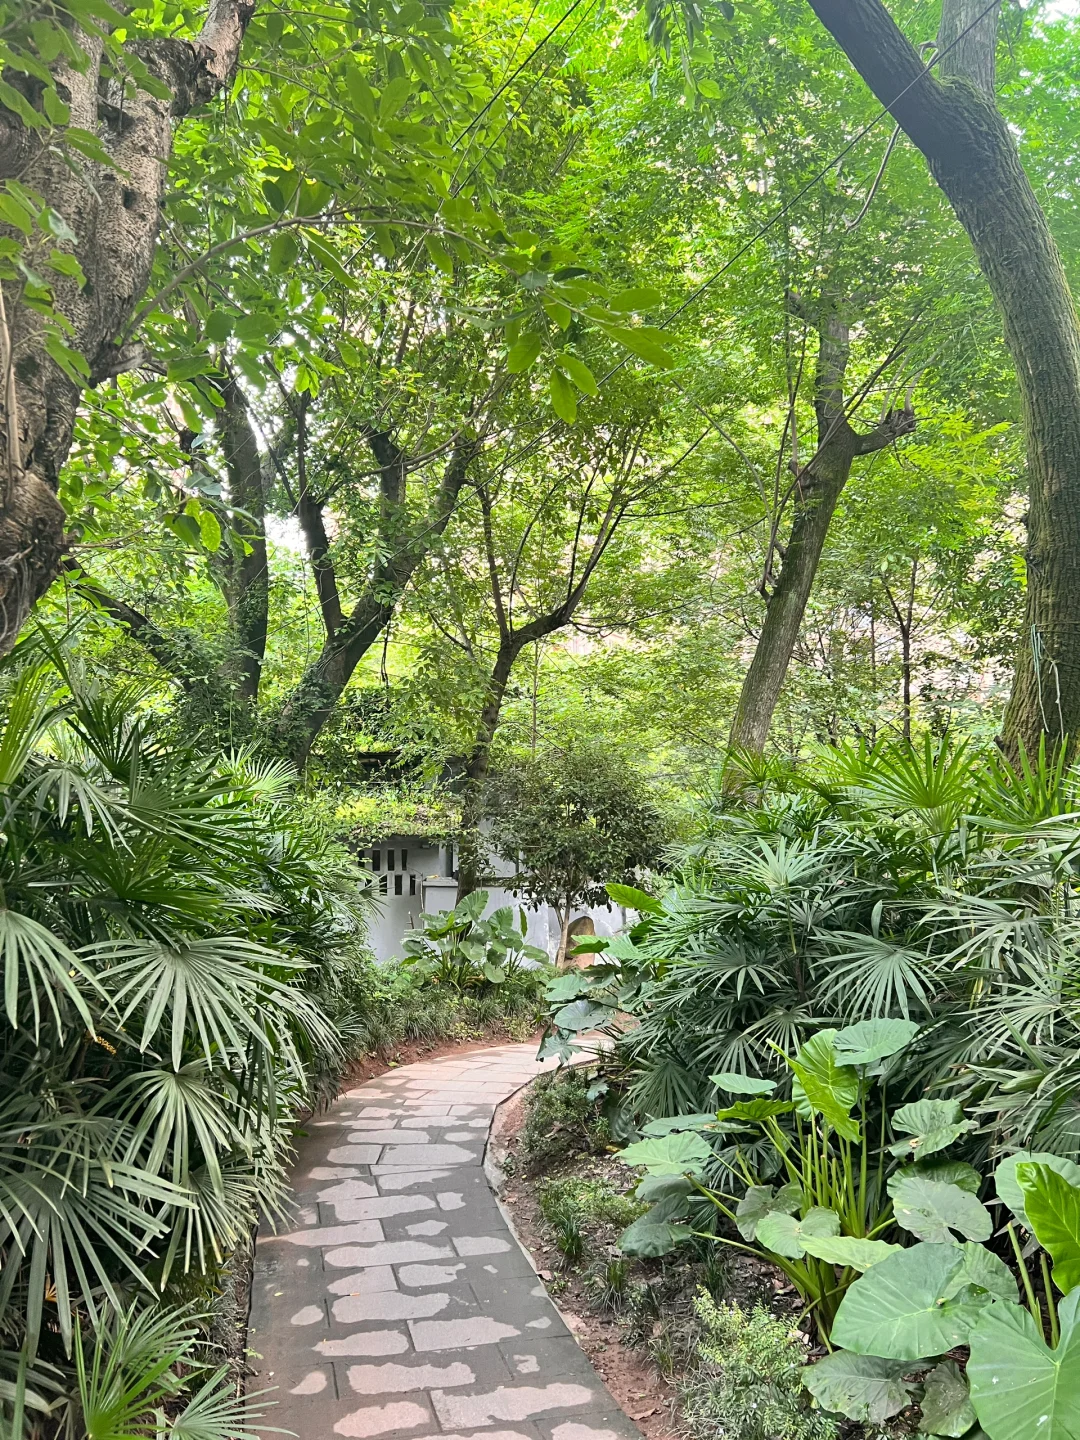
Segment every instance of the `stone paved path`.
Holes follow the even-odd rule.
[[[267,1422],[307,1440],[332,1440],[333,1436],[418,1440],[641,1440],[636,1427],[619,1411],[556,1310],[502,1215],[481,1166],[494,1107],[538,1073],[534,1044],[487,1049],[403,1067],[346,1093],[325,1116],[309,1123],[295,1175],[298,1229],[260,1235],[256,1251],[249,1345],[257,1371],[248,1388],[276,1387]]]

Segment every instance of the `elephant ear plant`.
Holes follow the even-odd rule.
[[[805,1372],[805,1383],[822,1406],[855,1419],[880,1424],[917,1399],[922,1411],[922,1433],[979,1440],[1073,1440],[1080,1427],[1080,1167],[1057,1155],[1021,1152],[1000,1163],[994,1177],[998,1200],[1012,1216],[1003,1228],[1016,1273],[993,1251],[972,1239],[959,1245],[946,1230],[886,1257],[850,1286],[836,1314],[831,1339],[839,1348]],[[1037,1284],[1031,1277],[1026,1256],[1037,1255]],[[989,1213],[970,1195],[985,1217],[981,1227],[990,1235]],[[959,1363],[965,1346],[969,1351],[964,1374]]]
[[[421,928],[406,931],[404,964],[430,982],[446,986],[460,995],[472,990],[518,984],[525,969],[551,966],[547,952],[526,942],[526,916],[521,910],[516,923],[512,907],[501,907],[484,919],[489,897],[487,890],[473,892],[447,914],[423,914]]]
[[[777,1098],[778,1081],[727,1072],[710,1077],[717,1090],[736,1098],[714,1113],[648,1121],[643,1139],[619,1152],[625,1163],[646,1168],[636,1194],[654,1206],[622,1235],[620,1244],[627,1253],[658,1256],[721,1217],[738,1230],[741,1241],[715,1234],[711,1238],[761,1256],[780,1268],[796,1287],[821,1338],[827,1339],[842,1296],[859,1274],[897,1249],[879,1237],[894,1227],[894,1185],[921,1186],[917,1198],[944,1206],[948,1214],[973,1198],[956,1181],[979,1182],[967,1166],[941,1166],[923,1159],[969,1128],[951,1103],[932,1113],[908,1116],[912,1138],[898,1146],[916,1158],[907,1166],[889,1152],[885,1103],[889,1069],[896,1066],[919,1028],[909,1021],[876,1018],[839,1030],[820,1030],[792,1057],[781,1055],[790,1074],[790,1099]],[[937,1127],[938,1134],[917,1132],[918,1126]],[[899,1111],[893,1123],[902,1129],[905,1111]]]

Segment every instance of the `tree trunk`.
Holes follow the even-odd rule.
[[[176,121],[217,92],[232,76],[254,0],[211,0],[204,29],[195,44],[166,37],[138,47],[139,57],[172,94],[161,100],[141,91],[125,92],[125,81],[105,73],[102,40],[82,33],[78,38],[88,62],[81,71],[62,59],[51,68],[70,108],[69,124],[96,135],[112,157],[110,167],[84,159],[70,166],[59,147],[42,145],[9,110],[0,111],[0,178],[15,176],[62,218],[77,236],[71,247],[87,279],[84,287],[72,278],[50,278],[56,312],[71,327],[66,342],[84,357],[91,387],[141,361],[138,345],[120,347],[121,338],[150,277]],[[68,454],[83,384],[50,358],[45,345],[49,318],[21,299],[12,284],[0,315],[0,358],[7,383],[0,386],[3,419],[0,440],[0,653],[10,650],[30,609],[59,573],[65,545],[65,517],[56,495],[60,470]],[[16,84],[31,105],[40,105],[38,81],[9,70],[4,79]],[[0,234],[18,239],[17,231],[0,225]]]
[[[1006,750],[1035,754],[1043,735],[1057,741],[1080,734],[1080,326],[1055,241],[1020,161],[1014,140],[989,91],[994,69],[985,23],[976,27],[942,61],[942,80],[924,73],[920,59],[879,0],[809,0],[812,8],[848,55],[860,75],[926,157],[931,170],[969,236],[1002,318],[1005,337],[1014,361],[1022,402],[1030,483],[1028,522],[1026,623],[1003,728]],[[946,0],[941,36],[957,36],[980,11],[974,0]]]
[[[805,610],[836,505],[849,476],[853,456],[821,454],[803,474],[800,495],[795,504],[795,514],[777,583],[767,602],[766,616],[741,689],[730,736],[730,745],[760,753],[767,742],[772,718],[798,638]]]
[[[228,559],[226,593],[233,633],[233,652],[227,667],[233,674],[237,696],[248,710],[254,710],[258,697],[268,631],[269,580],[265,528],[265,498],[262,462],[242,392],[232,381],[223,388],[222,441],[229,482],[229,500],[235,512],[232,527],[237,547]]]
[[[516,658],[523,646],[516,641],[504,639],[497,653],[473,745],[465,769],[465,783],[458,843],[459,858],[457,902],[479,889],[483,879],[484,860],[480,829],[484,812],[484,798],[492,745],[497,730],[501,707]]]
[[[378,556],[370,579],[349,615],[328,631],[322,650],[290,695],[271,726],[275,746],[302,770],[316,741],[361,659],[391,619],[398,601],[415,572],[447,527],[469,468],[479,451],[479,441],[463,432],[458,435],[434,500],[420,525],[411,533],[405,506],[405,458],[385,434],[368,437],[381,466]],[[319,525],[325,539],[320,505]]]
[[[832,517],[857,456],[877,451],[914,428],[914,417],[908,409],[888,414],[876,428],[863,435],[850,426],[843,390],[849,354],[849,328],[841,303],[824,295],[815,313],[796,296],[791,296],[792,309],[815,324],[820,338],[814,383],[817,424],[817,451],[796,479],[792,526],[775,586],[768,599],[764,623],[743,683],[730,732],[729,745],[759,753],[765,748],[774,712],[795,648]]]

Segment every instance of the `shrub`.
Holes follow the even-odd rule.
[[[539,1194],[540,1209],[546,1220],[553,1225],[559,1214],[571,1213],[581,1220],[596,1220],[620,1227],[626,1227],[648,1208],[617,1191],[606,1181],[571,1177],[547,1182],[541,1188]]]
[[[806,1357],[805,1340],[789,1321],[776,1318],[760,1306],[747,1313],[734,1304],[716,1304],[703,1291],[694,1305],[705,1334],[698,1348],[699,1364],[682,1383],[681,1395],[686,1423],[694,1440],[836,1440],[840,1432],[834,1420],[809,1407],[801,1379]]]
[[[611,1137],[607,1123],[600,1114],[599,1101],[588,1097],[589,1083],[585,1075],[574,1068],[560,1074],[541,1077],[530,1092],[526,1117],[521,1133],[522,1158],[528,1167],[535,1169],[580,1151],[595,1151],[609,1142]]]

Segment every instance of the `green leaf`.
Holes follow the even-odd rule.
[[[650,1175],[646,1174],[639,1182],[634,1192],[636,1198],[643,1202],[652,1203],[679,1197],[683,1198],[695,1192],[694,1184],[684,1175],[678,1174]]]
[[[11,195],[0,191],[0,220],[21,231],[25,236],[29,236],[33,230],[34,218],[33,214]]]
[[[793,1215],[803,1204],[803,1193],[801,1187],[790,1181],[775,1192],[771,1185],[748,1187],[736,1209],[736,1223],[742,1237],[750,1242],[756,1239],[758,1225],[768,1215],[775,1213]]]
[[[507,359],[507,371],[512,374],[523,373],[531,367],[540,353],[542,346],[542,337],[535,332],[529,331],[520,336],[510,348]]]
[[[982,1313],[970,1336],[971,1351],[967,1369],[972,1401],[979,1420],[991,1440],[1069,1440],[1080,1434],[1080,1325],[1076,1322],[1080,1291],[1074,1289],[1059,1305],[1060,1340],[1056,1349],[1050,1351],[1029,1312],[1018,1305],[994,1305]]]
[[[746,1076],[735,1072],[722,1072],[708,1077],[717,1089],[725,1090],[732,1094],[756,1096],[768,1094],[775,1090],[777,1082],[755,1077]]]
[[[803,1247],[806,1253],[825,1262],[862,1272],[866,1271],[903,1247],[885,1242],[847,1236],[811,1236],[803,1235]]]
[[[586,976],[582,971],[574,970],[558,976],[549,982],[545,991],[546,997],[550,1002],[569,1001],[587,994],[594,986],[594,981]]]
[[[731,1120],[758,1123],[792,1111],[795,1107],[791,1101],[774,1100],[759,1096],[752,1099],[737,1102],[716,1112],[716,1120]]]
[[[1049,1167],[1073,1186],[1080,1186],[1080,1166],[1065,1158],[1046,1152],[1019,1151],[999,1163],[995,1171],[994,1178],[997,1195],[1009,1208],[1024,1227],[1031,1230],[1032,1226],[1027,1216],[1025,1207],[1026,1197],[1016,1173],[1019,1164],[1029,1162]]]
[[[289,270],[296,260],[299,253],[299,242],[293,230],[283,230],[275,235],[270,247],[269,258],[269,268],[272,274],[280,274]]]
[[[691,1236],[692,1232],[688,1227],[652,1218],[655,1212],[651,1211],[633,1222],[619,1237],[618,1249],[627,1255],[645,1258],[655,1258],[666,1254]]]
[[[610,899],[617,905],[627,909],[632,909],[642,914],[663,915],[663,907],[659,901],[645,892],[633,886],[613,883],[608,883],[604,887]]]
[[[825,1029],[814,1035],[788,1063],[799,1082],[808,1105],[817,1113],[843,1138],[858,1143],[861,1129],[849,1112],[858,1099],[859,1083],[856,1071],[852,1067],[839,1064],[834,1049],[836,1030]]]
[[[960,1136],[973,1128],[973,1122],[965,1120],[959,1102],[925,1099],[901,1107],[892,1117],[893,1128],[912,1137],[890,1145],[891,1154],[918,1159],[946,1148]]]
[[[982,1184],[982,1177],[976,1169],[966,1162],[945,1160],[931,1160],[910,1166],[894,1173],[889,1182],[890,1187],[898,1177],[904,1175],[913,1175],[926,1179],[956,1185],[973,1195],[978,1194]]]
[[[564,374],[559,369],[552,369],[549,382],[552,407],[557,415],[567,423],[573,423],[577,416],[577,400],[575,390]]]
[[[683,1130],[702,1130],[715,1123],[715,1117],[711,1112],[681,1116],[660,1118],[651,1120],[642,1127],[642,1134],[646,1136],[664,1135]]]
[[[1060,1291],[1067,1293],[1080,1285],[1080,1190],[1049,1166],[1027,1161],[1018,1165],[1016,1173],[1025,1197],[1025,1208],[1033,1231],[1040,1244],[1048,1251],[1054,1262],[1053,1279]]]
[[[975,1196],[955,1185],[925,1179],[919,1176],[902,1174],[889,1185],[896,1223],[922,1240],[937,1243],[952,1243],[954,1238],[951,1232],[956,1229],[969,1240],[983,1241],[989,1239],[993,1229],[990,1213]]]
[[[911,1385],[902,1378],[907,1367],[901,1362],[837,1350],[804,1369],[802,1382],[823,1409],[841,1414],[858,1422],[879,1426],[911,1404]]]
[[[623,313],[641,312],[654,309],[662,300],[662,292],[650,287],[632,287],[621,292],[608,301],[608,308],[616,312]]]
[[[1003,1260],[983,1245],[967,1243],[962,1248],[964,1257],[960,1269],[956,1271],[944,1293],[944,1299],[972,1298],[964,1293],[969,1287],[973,1287],[990,1297],[1015,1302],[1018,1294],[1018,1280]]]
[[[206,550],[212,553],[217,552],[220,547],[222,539],[222,534],[219,522],[213,511],[203,508],[198,519],[201,543]]]
[[[812,1238],[833,1238],[839,1236],[840,1218],[834,1210],[821,1207],[812,1207],[801,1220],[789,1214],[773,1212],[765,1216],[758,1222],[756,1230],[756,1242],[771,1251],[787,1258],[795,1259],[802,1258],[806,1251],[803,1241],[804,1236]]]
[[[630,1145],[617,1153],[619,1159],[629,1166],[643,1166],[655,1175],[698,1173],[713,1158],[712,1148],[698,1134],[691,1132],[680,1132],[671,1135],[646,1139]]]
[[[702,78],[697,83],[697,89],[699,94],[708,99],[720,99],[722,95],[721,87],[714,81],[708,78]]]
[[[657,337],[662,333],[652,327],[638,327],[605,325],[601,327],[611,339],[635,355],[660,368],[672,368],[675,362],[673,357]]]
[[[959,1296],[946,1298],[952,1280],[965,1267],[965,1247],[924,1243],[902,1250],[875,1265],[849,1287],[836,1314],[830,1338],[832,1343],[859,1353],[909,1361],[943,1353],[965,1342],[989,1297],[963,1289]]]
[[[47,123],[45,117],[35,110],[17,89],[6,81],[0,80],[0,104],[17,115],[25,125],[31,128],[43,128]]]
[[[837,1032],[834,1042],[835,1057],[844,1065],[862,1066],[873,1064],[898,1052],[912,1042],[920,1027],[913,1021],[878,1018],[858,1022]]]
[[[598,1005],[584,999],[578,999],[563,1007],[554,1014],[553,1023],[560,1029],[576,1033],[593,1029],[610,1021],[615,1013],[614,1008]]]
[[[950,1437],[963,1437],[976,1422],[976,1414],[971,1399],[968,1384],[955,1362],[947,1360],[938,1364],[925,1379],[923,1396],[920,1402],[922,1416],[919,1428],[922,1433]]]
[[[590,368],[577,357],[567,352],[562,352],[557,358],[556,362],[575,384],[579,390],[588,395],[593,396],[598,395],[598,388],[596,380]]]

